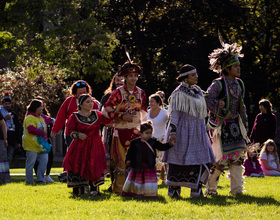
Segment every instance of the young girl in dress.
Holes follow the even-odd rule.
[[[175,144],[174,142],[170,143],[163,144],[152,137],[153,129],[151,120],[141,125],[140,128],[141,137],[135,139],[131,142],[130,147],[126,155],[126,166],[131,168],[127,178],[123,187],[122,196],[130,197],[134,197],[157,198],[158,190],[157,177],[155,163],[156,165],[156,149],[164,151],[170,148]]]
[[[244,176],[257,177],[263,177],[264,175],[260,164],[258,160],[257,154],[255,150],[250,150],[252,151],[247,152],[247,158],[244,162],[245,172],[243,174]]]
[[[280,176],[280,168],[278,156],[277,151],[277,147],[275,143],[272,139],[269,139],[265,142],[260,154],[261,163],[263,171],[266,176]]]

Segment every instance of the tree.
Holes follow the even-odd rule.
[[[120,46],[115,49],[114,56],[115,63],[121,64],[126,60],[123,49],[123,45],[128,45],[133,58],[143,66],[146,86],[149,94],[159,89],[165,90],[169,94],[177,85],[175,78],[178,74],[179,68],[184,64],[188,63],[193,65],[198,69],[200,78],[199,85],[205,90],[215,76],[215,75],[208,70],[208,55],[219,43],[217,35],[219,27],[226,26],[228,31],[235,22],[241,13],[241,7],[230,1],[204,1],[200,0],[196,1],[174,1],[159,0],[147,1],[143,0],[133,1],[125,0],[123,1],[113,0],[108,2],[107,8],[108,16],[101,18],[111,30],[116,33],[116,37],[120,40]],[[217,6],[222,5],[225,7],[225,11],[219,11]],[[214,23],[216,20],[221,21],[221,25],[217,27]],[[213,14],[214,18],[209,18],[209,13]]]
[[[28,59],[25,64],[17,67],[4,69],[5,74],[1,75],[0,82],[0,90],[1,98],[4,94],[4,92],[9,91],[12,100],[13,110],[18,114],[20,122],[22,123],[26,112],[28,104],[37,96],[42,96],[45,100],[48,109],[52,117],[56,116],[57,111],[64,100],[69,94],[69,87],[65,80],[65,70],[60,69],[55,66],[51,66],[43,62],[39,59]]]
[[[44,62],[54,65],[62,69],[66,68],[67,77],[78,77],[82,78],[86,75],[93,75],[95,84],[109,78],[112,64],[111,54],[118,42],[112,33],[100,22],[96,18],[97,15],[101,17],[104,12],[102,5],[103,1],[81,0],[74,0],[58,1],[54,0],[22,1],[7,0],[0,3],[0,42],[2,42],[2,48],[0,45],[0,57],[9,57],[10,62],[8,66],[12,67],[16,64],[31,57],[35,58],[39,58]]]
[[[280,46],[280,40],[278,36],[280,35],[280,14],[279,9],[280,5],[280,1],[264,0],[257,1],[255,0],[249,1],[238,1],[242,8],[246,10],[245,16],[241,26],[238,31],[242,37],[241,39],[247,52],[246,59],[248,72],[247,83],[250,88],[249,92],[256,104],[262,97],[268,97],[273,104],[280,110],[280,102],[279,98],[280,90],[280,55],[278,49]]]

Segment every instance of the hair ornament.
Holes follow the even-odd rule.
[[[215,72],[220,74],[224,69],[233,65],[240,62],[239,58],[244,56],[245,55],[241,54],[242,46],[238,47],[236,42],[232,44],[224,43],[224,42],[220,33],[221,32],[218,32],[219,36],[219,40],[221,44],[222,48],[220,48],[214,49],[212,53],[208,56],[210,60],[209,61],[210,65],[209,69],[213,70]]]

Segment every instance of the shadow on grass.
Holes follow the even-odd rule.
[[[100,194],[102,195],[89,196],[91,195],[88,193],[87,193],[81,196],[73,196],[72,191],[72,189],[70,193],[69,191],[69,197],[70,199],[79,200],[96,201],[100,201],[112,199],[110,198],[117,195],[112,193],[111,193],[107,190],[100,190]]]
[[[121,196],[122,201],[126,202],[126,201],[128,202],[133,201],[146,202],[150,203],[151,202],[158,202],[166,204],[167,203],[166,198],[160,195],[158,195],[156,199],[142,198],[137,198],[127,197],[123,197]]]
[[[116,199],[119,199],[124,202],[136,201],[139,202],[154,202],[167,203],[165,197],[158,195],[157,199],[139,198],[124,197],[120,195],[110,193],[106,191],[107,192],[101,192],[101,195],[97,196],[90,196],[89,194],[85,194],[81,196],[73,196],[71,192],[69,193],[69,197],[70,199],[79,200],[95,201],[99,201],[108,200],[112,198],[110,197],[119,197]]]
[[[223,196],[221,195],[209,196],[206,198],[201,197],[195,198],[172,198],[175,200],[187,201],[193,204],[199,204],[200,206],[207,205],[212,205],[217,206],[215,205],[225,206],[229,206],[236,205],[236,203],[255,204],[257,204],[261,206],[271,205],[275,205],[279,206],[280,202],[276,200],[272,197],[266,196],[262,197],[258,197],[245,194],[241,195],[235,195]]]
[[[25,182],[25,175],[23,176],[11,176],[11,178],[10,178],[12,183],[20,183]],[[58,178],[55,176],[52,177],[55,182],[59,182]],[[36,181],[36,178],[34,175],[34,185]]]
[[[11,178],[10,178],[12,183],[18,183],[25,182],[25,176],[11,176]]]
[[[164,184],[159,184],[158,187],[158,189],[168,189],[168,186]],[[227,184],[224,186],[219,186],[218,184],[218,189],[229,188],[229,186],[231,185]]]

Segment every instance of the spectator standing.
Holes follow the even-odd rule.
[[[3,117],[1,113],[0,114],[0,178],[3,182],[5,184],[9,184],[10,182],[9,163],[8,161],[7,150],[8,143],[7,138],[7,131],[5,122]]]
[[[274,113],[272,113],[272,105],[270,101],[266,99],[261,99],[259,102],[259,108],[261,112],[256,116],[255,120],[254,125],[251,132],[251,138],[253,141],[253,143],[260,143],[261,146],[266,140],[270,139],[274,140],[277,130],[277,121],[276,117]]]
[[[149,107],[150,107],[148,111],[148,120],[151,120],[153,123],[153,137],[155,138],[159,141],[163,143],[166,131],[166,124],[168,121],[168,112],[167,110],[162,108],[163,104],[163,101],[160,95],[156,94],[154,94],[149,97]],[[157,173],[158,176],[162,181],[164,184],[166,181],[166,173],[164,164],[162,162],[162,151],[157,151],[156,163]]]
[[[51,149],[51,145],[47,141],[47,127],[45,121],[42,117],[43,104],[41,100],[33,99],[27,108],[27,112],[25,117],[23,126],[24,128],[22,142],[23,147],[26,152],[26,183],[31,184],[33,183],[33,170],[35,162],[38,161],[37,179],[37,183],[45,183],[44,176],[48,160],[48,153]]]
[[[2,102],[2,107],[1,105],[0,110],[5,121],[7,129],[7,135],[8,145],[7,150],[9,162],[9,166],[11,167],[11,162],[12,162],[15,149],[20,148],[21,146],[21,126],[19,122],[18,117],[16,113],[12,111],[12,103],[11,98],[9,94],[9,92],[5,92]]]
[[[274,141],[275,141],[277,148],[277,153],[280,161],[280,122],[279,124],[280,120],[280,113],[279,111],[275,111],[274,113],[276,116],[277,121],[278,121],[277,125],[277,129],[275,130],[277,130]]]
[[[154,94],[158,94],[161,98],[163,103],[162,106],[163,109],[168,110],[168,106],[165,102],[165,95],[164,91],[158,91]]]
[[[47,128],[47,132],[48,142],[51,146],[51,139],[50,134],[52,126],[55,120],[55,119],[50,117],[50,113],[48,111],[46,107],[45,99],[43,97],[39,96],[37,96],[36,99],[41,100],[43,104],[43,110],[41,116],[45,121]],[[46,173],[44,177],[45,182],[50,183],[54,182],[55,181],[51,178],[50,173],[53,161],[54,154],[53,153],[53,148],[52,145],[50,151],[48,154],[48,161],[46,171]],[[37,160],[34,166],[35,173],[37,174],[38,163]]]

